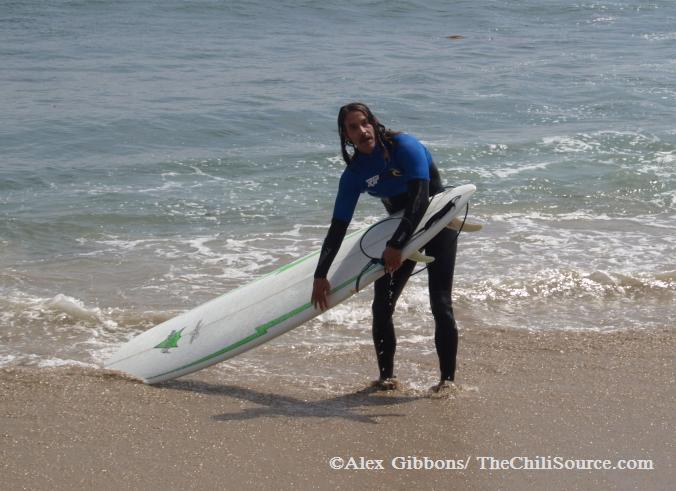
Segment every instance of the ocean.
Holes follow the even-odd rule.
[[[318,248],[327,230],[342,164],[336,128],[338,107],[353,100],[366,101],[386,126],[415,135],[428,145],[447,185],[474,183],[478,188],[469,210],[469,220],[485,225],[481,232],[461,234],[454,288],[454,305],[460,329],[637,331],[642,337],[676,324],[676,2],[664,0],[368,1],[297,0],[236,2],[209,0],[25,0],[0,2],[0,366],[98,366],[127,340],[154,325],[254,279]],[[370,289],[265,346],[211,369],[225,375],[304,377],[317,384],[377,375],[370,345]],[[414,276],[398,306],[396,322],[401,370],[416,373],[434,360],[433,325],[426,294],[426,273]],[[379,200],[363,196],[351,228],[373,224],[385,215]],[[362,363],[341,363],[359,352]],[[318,370],[312,356],[331,369]]]

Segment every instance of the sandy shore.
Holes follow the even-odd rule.
[[[674,435],[676,431],[675,332],[563,333],[475,329],[462,332],[458,393],[434,398],[425,391],[410,389],[402,376],[402,389],[391,393],[372,392],[367,380],[355,381],[356,385],[308,392],[303,384],[238,380],[225,382],[209,370],[154,388],[100,370],[72,368],[48,369],[17,368],[0,370],[0,462],[2,489],[356,489],[407,489],[414,485],[424,489],[671,489],[676,480]],[[529,465],[523,456],[546,465],[571,465],[569,459],[607,459],[615,466],[619,459],[650,459],[654,470],[544,470],[494,469],[508,458],[515,468]],[[331,469],[329,460],[339,456],[347,467],[378,467],[381,459],[383,469]],[[446,469],[414,469],[426,460]]]

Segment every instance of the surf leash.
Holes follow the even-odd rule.
[[[363,241],[372,229],[390,220],[401,220],[405,217],[389,217],[374,224],[364,233],[359,242],[360,249],[363,254],[370,259],[361,271],[356,280],[355,289],[357,293],[360,289],[360,284],[362,277],[376,265],[384,265],[383,257],[374,257],[368,254],[364,248]],[[415,238],[426,231],[443,216],[456,206],[457,202],[462,196],[456,196],[440,210],[427,220],[424,226],[417,232],[412,235],[409,241]],[[452,240],[457,240],[465,225],[469,211],[469,201],[465,206],[465,212],[461,223],[456,232],[456,237]],[[415,276],[428,268],[428,264],[414,272],[409,276]],[[444,191],[455,187],[457,186],[444,186]]]

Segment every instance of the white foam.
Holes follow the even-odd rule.
[[[613,16],[600,16],[592,19],[592,23],[612,23],[617,20],[617,18]]]
[[[418,346],[427,343],[433,342],[433,335],[410,335],[408,336],[399,336],[397,340],[397,344],[410,344]]]
[[[2,367],[11,366],[17,358],[17,356],[12,354],[2,354],[4,355],[0,355],[0,367]]]
[[[613,218],[604,213],[595,213],[591,210],[587,209],[579,209],[564,213],[547,213],[539,211],[531,211],[524,213],[498,213],[490,216],[490,220],[500,222],[508,222],[515,225],[515,228],[522,228],[529,225],[539,229],[540,225],[535,222],[559,222],[568,220],[573,221],[583,220],[590,221],[600,220],[604,221],[617,220],[623,220],[618,218]]]
[[[672,164],[676,162],[676,156],[672,150],[668,152],[656,152],[655,157],[656,162],[661,165]]]
[[[207,177],[213,180],[218,181],[226,181],[226,179],[218,176],[216,176],[206,173],[199,168],[193,165],[189,165],[189,167],[193,170],[195,174],[200,176]],[[249,181],[249,183],[253,183],[253,181]]]
[[[99,368],[99,366],[95,364],[82,362],[80,361],[67,359],[55,358],[50,358],[48,359],[40,359],[37,363],[38,368],[55,368],[67,366],[74,366],[88,368]]]
[[[598,299],[621,298],[631,298],[635,295],[642,295],[658,296],[663,293],[668,294],[676,290],[676,283],[669,273],[659,276],[649,274],[600,270],[588,271],[577,269],[558,269],[548,268],[529,273],[527,277],[517,278],[486,279],[472,283],[460,283],[455,290],[456,300],[472,303],[478,301],[483,302],[487,301],[505,303],[521,302],[530,299],[542,301],[552,298],[563,298],[580,299],[586,297]]]
[[[555,136],[553,137],[547,137],[542,140],[544,145],[554,147],[554,151],[558,153],[574,153],[587,152],[600,145],[598,142],[587,142],[581,138],[577,138],[565,136]]]
[[[669,41],[676,40],[676,32],[669,32],[667,33],[653,33],[643,34],[642,36],[645,40],[650,41]]]
[[[106,245],[112,247],[107,251],[116,250],[130,251],[138,248],[139,246],[150,245],[154,246],[160,243],[166,242],[170,239],[141,239],[127,240],[121,239],[116,236],[111,236],[109,239],[97,241],[100,244]],[[106,251],[96,251],[99,252],[108,252]]]
[[[353,326],[370,325],[370,318],[371,314],[370,309],[365,306],[361,308],[356,307],[355,302],[348,302],[339,305],[328,311],[320,315],[318,318],[320,322],[344,325],[353,325]]]
[[[42,303],[44,307],[51,310],[64,313],[77,320],[92,321],[96,321],[101,323],[108,328],[116,327],[117,325],[113,320],[104,318],[100,308],[89,308],[85,306],[83,302],[75,298],[62,294],[58,294],[54,297]]]
[[[205,237],[198,237],[187,241],[188,245],[196,250],[198,254],[209,257],[219,256],[213,252],[213,250],[206,245],[207,242],[215,241],[218,237],[210,236]]]
[[[535,164],[521,166],[510,168],[496,170],[492,171],[494,175],[501,178],[505,178],[525,172],[536,170],[545,169],[551,164],[549,163],[541,163]]]
[[[169,190],[183,187],[180,182],[171,181],[167,181],[159,186],[136,190],[136,192],[145,194],[150,193]]]

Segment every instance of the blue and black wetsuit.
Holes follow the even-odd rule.
[[[386,157],[378,144],[370,155],[357,154],[342,174],[335,203],[332,222],[324,242],[314,278],[325,278],[342,242],[360,196],[364,192],[381,199],[390,214],[404,209],[404,218],[388,243],[392,247],[401,249],[411,236],[426,211],[430,196],[441,192],[443,188],[438,170],[427,148],[414,137],[401,133],[394,136]],[[445,228],[425,246],[425,253],[435,259],[428,266],[430,303],[435,321],[435,343],[439,359],[442,380],[453,380],[455,375],[458,335],[453,313],[451,297],[457,242],[457,232]],[[393,363],[396,346],[396,339],[392,317],[397,300],[415,266],[415,262],[408,260],[392,275],[385,275],[375,282],[373,308],[373,336],[381,379],[393,377]]]

